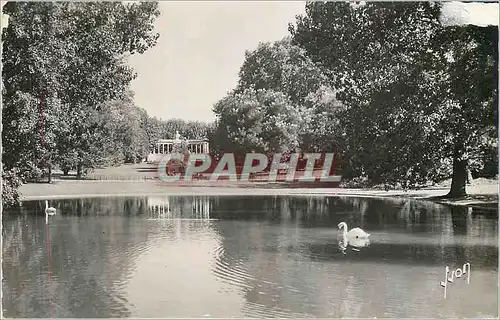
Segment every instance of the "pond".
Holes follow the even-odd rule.
[[[4,212],[3,227],[3,317],[87,317],[164,317],[295,317],[359,318],[363,317],[452,318],[498,317],[498,211],[485,211],[464,207],[450,207],[416,200],[339,197],[196,197],[157,197],[71,199],[49,201],[58,211],[46,225],[43,202],[24,202],[19,214]],[[343,253],[338,244],[339,234],[337,223],[345,221],[349,228],[359,227],[370,233],[371,244],[356,251],[351,246]],[[447,298],[440,283],[445,277],[445,266],[454,270],[467,262],[471,265],[470,284],[464,276],[447,284]]]

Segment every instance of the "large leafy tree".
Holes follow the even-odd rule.
[[[220,147],[225,152],[244,153],[253,151],[262,153],[283,152],[289,151],[298,147],[298,134],[301,121],[300,114],[290,100],[285,94],[271,90],[259,89],[247,89],[240,93],[233,92],[215,104],[214,111],[218,118],[218,136],[227,136],[226,145]]]
[[[326,75],[324,70],[311,60],[304,49],[291,43],[290,37],[274,42],[260,43],[256,49],[245,53],[245,59],[240,69],[238,84],[234,92],[241,93],[248,89],[259,90],[270,90],[281,93],[288,98],[294,107],[296,112],[300,113],[302,121],[296,132],[298,145],[302,151],[333,151],[338,149],[339,142],[337,121],[335,114],[341,106],[335,98],[331,79]],[[217,132],[222,139],[225,133],[220,128]]]
[[[113,101],[105,105],[102,109],[103,116],[101,121],[106,130],[107,134],[106,152],[110,163],[120,164],[124,162],[135,163],[141,158],[145,157],[149,149],[149,142],[145,128],[141,124],[141,118],[144,111],[139,109],[134,102],[133,92],[129,90],[123,99]]]
[[[453,167],[453,176],[450,196],[461,196],[466,194],[465,183],[467,172],[467,167],[473,165],[483,166],[485,154],[492,149],[497,150],[498,144],[495,115],[498,108],[498,27],[494,26],[486,27],[480,27],[472,25],[449,26],[439,30],[433,40],[435,51],[439,53],[439,58],[432,61],[432,70],[444,70],[444,77],[438,82],[440,99],[435,105],[436,109],[441,109],[441,116],[437,130],[446,138],[443,142],[444,155],[451,158]]]
[[[413,77],[411,63],[421,50],[408,45],[412,40],[414,31],[422,29],[420,43],[425,44],[428,40],[426,36],[438,23],[432,6],[419,8],[421,4],[373,3],[357,6],[350,3],[307,3],[305,16],[298,17],[296,27],[291,27],[294,42],[307,50],[312,59],[329,71],[337,91],[337,96],[346,107],[341,117],[341,122],[345,146],[344,155],[349,165],[344,175],[366,175],[375,183],[392,183],[399,179],[406,181],[420,179],[425,181],[427,177],[422,177],[416,172],[407,158],[420,148],[408,149],[409,145],[403,140],[397,141],[392,138],[405,137],[412,138],[406,130],[410,128],[409,123],[401,121],[399,108],[405,103],[401,95],[409,86],[400,86]],[[421,164],[418,168],[425,172],[428,166]],[[425,18],[428,24],[419,23]]]
[[[330,80],[323,72],[307,55],[306,51],[302,48],[292,44],[290,38],[285,38],[279,41],[260,43],[255,50],[245,52],[245,59],[239,71],[239,80],[235,92],[240,93],[247,89],[252,88],[256,90],[263,89],[270,89],[281,92],[288,96],[293,103],[298,105],[304,104],[308,96],[320,89],[324,86],[329,84]]]
[[[108,101],[121,98],[135,74],[127,65],[125,59],[128,54],[142,53],[155,44],[158,37],[153,31],[153,21],[159,14],[156,2],[131,3],[95,3],[65,2],[61,3],[9,2],[3,8],[3,12],[9,16],[9,26],[3,30],[3,99],[4,103],[3,116],[4,165],[8,168],[19,167],[24,172],[33,172],[30,167],[51,167],[53,160],[63,166],[76,160],[79,171],[85,166],[92,167],[97,163],[96,159],[102,156],[105,142],[104,127],[99,121],[103,105]],[[35,129],[28,133],[27,127],[17,126],[28,113],[34,119],[39,119]],[[23,141],[28,141],[28,146],[18,143],[18,131],[26,132]],[[45,136],[45,141],[35,142],[40,135]],[[31,162],[24,162],[22,158],[28,158]]]
[[[155,143],[160,137],[160,120],[155,117],[149,116],[145,110],[140,108],[139,110],[140,118],[140,125],[142,129],[145,134],[148,141],[148,147],[149,147],[148,151],[152,149]]]
[[[497,48],[497,36],[487,29],[475,28],[476,32],[465,32],[469,27],[445,27],[440,22],[440,4],[424,2],[404,3],[367,3],[363,5],[355,5],[351,3],[311,2],[306,5],[306,14],[298,17],[296,26],[290,26],[294,43],[304,48],[316,63],[328,70],[338,92],[337,96],[345,107],[340,118],[345,142],[345,155],[353,176],[366,175],[375,183],[401,183],[410,187],[442,178],[440,165],[449,159],[453,164],[453,178],[450,196],[458,197],[465,194],[465,170],[468,154],[484,140],[484,133],[490,130],[492,123],[489,110],[492,106],[492,86],[484,83],[493,84],[492,71],[497,55],[484,49],[493,42]],[[470,84],[474,90],[457,90],[457,82]],[[446,60],[451,55],[460,56],[453,61]],[[475,44],[470,47],[468,43],[474,39]],[[472,61],[465,63],[465,59],[473,57]],[[468,139],[475,135],[481,139]],[[485,92],[479,92],[480,86]]]

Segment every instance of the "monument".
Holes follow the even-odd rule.
[[[155,144],[147,157],[147,163],[158,163],[164,155],[168,154],[173,152],[174,145],[178,144],[182,141],[182,137],[177,130],[173,139],[159,139]],[[187,147],[190,153],[201,154],[208,154],[210,150],[209,151],[209,146],[208,139],[186,139]]]

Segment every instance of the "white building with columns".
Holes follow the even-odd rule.
[[[156,163],[160,161],[162,157],[166,154],[172,153],[175,145],[182,143],[181,137],[177,131],[176,134],[175,139],[159,139],[155,144],[147,158],[147,163]],[[209,154],[209,146],[208,139],[192,139],[190,140],[186,140],[188,147],[187,147],[190,153],[201,154]]]

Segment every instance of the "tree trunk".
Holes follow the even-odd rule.
[[[467,184],[470,185],[472,183],[473,179],[472,173],[470,169],[467,168]]]
[[[458,198],[463,197],[467,195],[466,191],[467,173],[467,161],[463,160],[459,160],[459,157],[454,157],[453,164],[453,171],[451,187],[450,191],[447,196],[450,198]]]
[[[48,182],[49,184],[52,183],[52,175],[51,177],[52,173],[51,165],[49,162],[48,167]]]
[[[82,166],[83,165],[79,164],[77,166],[77,179],[81,179],[82,175]]]
[[[69,169],[65,168],[64,170],[63,168],[63,175],[66,176],[69,174]]]

